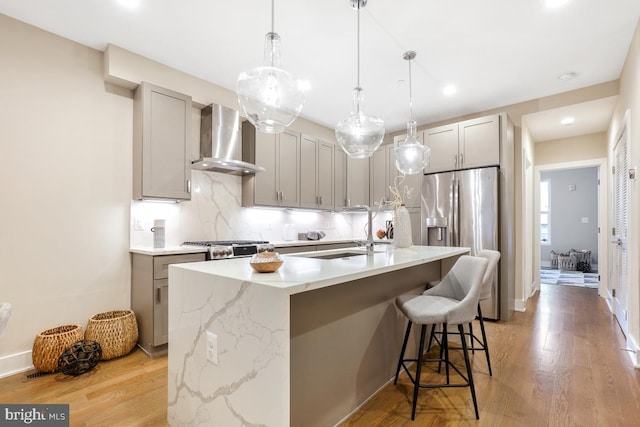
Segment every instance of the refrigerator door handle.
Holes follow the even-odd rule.
[[[454,178],[452,185],[452,197],[453,201],[452,206],[452,246],[458,247],[460,243],[458,234],[459,228],[459,184],[458,180]]]

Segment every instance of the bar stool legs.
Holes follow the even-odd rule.
[[[492,371],[488,346],[488,343],[485,330],[483,318],[481,308],[479,303],[478,306],[478,315],[481,331],[482,339],[481,343],[478,338],[472,334],[472,339],[481,346],[477,348],[472,340],[472,350],[480,349],[478,350],[484,350],[487,362],[490,377],[492,375]]]
[[[481,331],[482,341],[473,332],[472,323],[469,323],[469,333],[464,333],[470,337],[470,345],[467,350],[471,350],[472,354],[475,354],[475,350],[480,350],[484,351],[490,377],[492,375],[492,371],[488,346],[488,343],[480,304],[478,304],[477,309],[479,323]],[[439,344],[442,344],[436,335],[440,335],[444,336],[443,332],[435,331],[435,325],[432,325],[429,339],[427,347],[427,351],[430,349],[434,340]],[[449,332],[450,334],[454,332]]]
[[[464,329],[462,324],[457,325],[462,344],[461,350],[463,352],[466,370],[466,375],[459,370],[449,359],[449,351],[447,334],[443,334],[440,354],[437,359],[425,359],[424,352],[425,337],[427,329],[427,325],[421,325],[420,342],[419,344],[417,358],[413,359],[404,359],[407,343],[409,338],[412,324],[409,320],[407,327],[399,359],[396,375],[393,383],[396,384],[401,369],[403,367],[414,386],[411,419],[415,420],[415,415],[419,390],[421,388],[460,387],[470,387],[475,413],[476,419],[479,419],[479,414],[475,390],[466,341]],[[439,363],[438,371],[440,371],[440,365],[444,362],[445,366],[446,380],[446,384],[434,383],[420,383],[423,364],[427,362],[437,362]],[[450,381],[450,367],[466,382],[453,385]],[[416,362],[416,374],[414,378],[404,362]],[[446,324],[443,325],[446,331]]]

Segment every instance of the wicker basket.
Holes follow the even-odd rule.
[[[102,360],[108,360],[128,354],[134,347],[138,339],[138,331],[135,314],[132,310],[115,310],[94,315],[89,320],[86,330],[85,339],[98,342],[102,348]]]
[[[32,350],[32,361],[34,366],[38,371],[51,373],[56,371],[58,367],[58,359],[65,349],[75,342],[83,338],[83,330],[81,325],[65,325],[43,331],[35,337]]]

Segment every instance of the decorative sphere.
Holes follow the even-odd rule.
[[[91,369],[97,365],[102,356],[102,348],[98,342],[89,340],[81,340],[76,342],[66,348],[58,360],[58,370],[68,375],[79,375]]]

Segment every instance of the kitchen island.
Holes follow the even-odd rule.
[[[281,256],[285,262],[276,273],[256,273],[251,269],[248,258],[170,265],[169,270],[169,344],[168,425],[199,425],[328,426],[337,424],[388,382],[394,375],[406,320],[395,308],[394,301],[398,295],[422,293],[427,281],[437,280],[445,274],[458,257],[468,252],[468,248],[414,246],[398,250],[389,245],[375,245],[375,253],[367,255],[363,249],[342,249]],[[346,252],[357,254],[333,259],[317,258]]]

